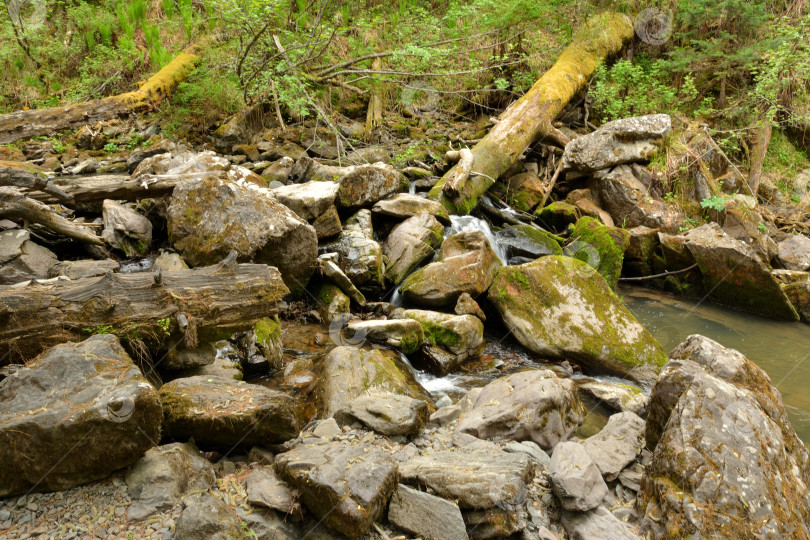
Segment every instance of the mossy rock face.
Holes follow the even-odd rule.
[[[344,408],[355,398],[372,390],[395,393],[427,401],[432,411],[433,407],[431,396],[416,380],[408,369],[399,359],[398,354],[393,351],[376,349],[372,350],[365,350],[349,346],[339,346],[328,353],[323,361],[323,366],[315,388],[315,394],[317,405],[321,411],[321,418],[328,418]]]
[[[385,343],[397,348],[404,354],[410,354],[418,350],[423,344],[425,337],[422,327],[415,321],[407,319],[395,319],[391,320],[349,321],[345,328],[351,336],[347,338],[356,341],[362,338]]]
[[[570,224],[574,224],[581,216],[581,212],[579,208],[569,203],[563,202],[553,202],[540,209],[536,210],[535,214],[542,225],[553,230],[560,232],[564,231]]]
[[[511,260],[514,257],[523,257],[533,259],[547,255],[562,255],[562,250],[560,243],[563,239],[547,231],[525,224],[506,227],[498,231],[495,235],[499,244],[505,248],[507,258]]]
[[[661,346],[625,307],[603,279],[585,263],[572,258],[561,256],[548,256],[523,265],[503,267],[498,273],[488,293],[488,298],[500,314],[507,327],[524,346],[541,355],[554,358],[569,358],[581,363],[587,372],[611,374],[629,378],[639,383],[650,384],[666,361],[666,354]]]
[[[66,343],[52,348],[0,382],[0,498],[35,491],[59,491],[108,477],[114,471],[127,467],[138,460],[160,438],[162,413],[157,391],[144,377],[113,334],[92,336],[80,343]]]
[[[426,259],[434,255],[443,238],[444,227],[435,217],[429,214],[422,213],[412,216],[396,226],[383,244],[383,255],[387,257],[386,272],[386,278],[392,283],[397,284],[415,268]]]
[[[283,442],[297,436],[299,428],[299,420],[295,413],[293,400],[291,396],[261,386],[214,376],[194,376],[169,382],[159,389],[164,413],[164,428],[168,437],[178,440],[187,440],[192,437],[201,446],[220,448],[238,445],[249,446]]]
[[[330,323],[338,317],[350,314],[350,299],[338,286],[331,283],[322,283],[316,292],[316,297],[318,301],[318,312],[325,323]]]
[[[283,368],[283,347],[281,329],[281,324],[277,315],[260,319],[254,326],[256,341],[268,362],[271,367],[278,369]]]
[[[604,225],[597,220],[586,216],[577,221],[573,228],[571,235],[576,241],[566,247],[565,254],[587,263],[598,271],[604,278],[611,288],[615,289],[621,274],[625,249],[629,246],[630,235],[626,230]]]
[[[376,164],[358,168],[339,180],[340,185],[335,202],[338,208],[352,209],[372,204],[394,193],[408,190],[409,184],[407,178],[390,166],[380,166]]]
[[[541,203],[545,195],[546,189],[544,184],[537,175],[528,172],[516,174],[507,180],[499,179],[489,190],[499,197],[516,210],[524,212],[531,212],[537,205]]]
[[[483,336],[484,326],[480,319],[472,315],[453,315],[425,310],[409,309],[402,313],[403,317],[417,321],[422,327],[425,337],[425,342],[431,345],[440,347],[464,359],[479,355],[485,346],[485,341]]]
[[[786,295],[800,316],[803,322],[810,323],[810,281],[787,284],[782,287]]]

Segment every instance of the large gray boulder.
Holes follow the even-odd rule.
[[[23,229],[11,229],[0,232],[0,285],[13,284],[31,279],[44,278],[48,276],[50,268],[58,263],[58,259],[54,253],[30,240],[30,232]]]
[[[575,432],[583,420],[584,408],[579,400],[577,390],[572,380],[559,378],[551,370],[532,370],[519,372],[496,380],[485,386],[475,401],[471,409],[464,413],[459,422],[456,432],[467,433],[480,439],[499,439],[519,441],[530,440],[547,450],[552,449],[558,442],[566,440]]]
[[[610,214],[615,224],[624,228],[631,228],[639,226],[644,226],[670,232],[676,232],[683,222],[684,217],[676,205],[670,205],[661,200],[657,200],[652,197],[644,184],[634,175],[634,167],[627,165],[620,165],[612,169],[606,169],[595,173],[596,182],[595,189],[602,207]]]
[[[441,308],[453,306],[461,294],[465,292],[476,298],[488,289],[501,263],[484,234],[477,230],[469,230],[448,237],[442,244],[436,261],[414,272],[406,278],[400,288],[406,300],[420,306]]]
[[[810,238],[801,234],[795,234],[784,240],[778,244],[778,259],[785,269],[797,271],[803,271],[810,270]]]
[[[563,170],[575,170],[583,172],[590,172],[625,163],[647,161],[651,158],[657,147],[672,130],[671,118],[664,113],[616,120],[605,124],[592,133],[572,140],[566,146],[563,158]]]
[[[559,499],[564,510],[573,511],[587,511],[597,507],[608,492],[607,486],[599,470],[584,447],[580,444],[575,442],[562,442],[555,447],[549,466],[549,472],[554,492]]]
[[[397,464],[390,456],[378,450],[343,442],[329,442],[322,439],[312,444],[303,444],[277,456],[274,465],[279,477],[301,493],[301,499],[310,511],[329,528],[351,538],[361,538],[383,514],[387,502],[397,486]]]
[[[624,412],[612,415],[600,432],[585,440],[582,444],[604,477],[608,481],[615,480],[623,469],[634,461],[644,446],[645,421],[633,412]]]
[[[560,519],[563,527],[571,540],[600,540],[604,539],[617,540],[640,540],[639,536],[632,531],[628,526],[617,518],[605,506],[599,506],[594,509],[586,512],[576,512],[564,511]]]
[[[661,346],[626,308],[600,275],[584,262],[564,256],[546,256],[524,265],[503,267],[498,273],[488,293],[488,297],[513,335],[528,349],[544,356],[573,359],[582,364],[590,371],[619,375],[641,383],[651,384],[660,369],[666,362],[666,354]]]
[[[436,250],[442,242],[444,229],[443,225],[432,215],[423,213],[412,216],[396,226],[383,244],[383,253],[388,260],[386,266],[386,277],[390,283],[397,284],[422,262],[434,255]]]
[[[398,193],[387,199],[378,202],[372,207],[372,212],[376,214],[402,219],[421,214],[428,214],[433,216],[445,225],[450,225],[450,219],[446,209],[441,203],[416,195],[405,193]]]
[[[388,511],[388,518],[389,522],[411,534],[430,540],[464,540],[468,538],[464,521],[458,505],[450,501],[416,490],[404,485],[399,484],[391,499]]]
[[[317,238],[315,229],[278,201],[270,191],[244,180],[232,181],[227,178],[204,177],[181,181],[175,188],[167,213],[169,238],[174,246],[191,265],[200,266],[217,263],[234,250],[238,252],[240,260],[251,260],[277,267],[289,289],[294,292],[299,291],[306,285],[314,270],[317,256]]]
[[[337,194],[336,203],[339,208],[357,208],[375,203],[394,193],[408,190],[408,180],[391,166],[379,162],[372,165],[358,167],[348,174],[339,179],[340,188]]]
[[[299,423],[295,410],[293,400],[289,395],[257,385],[215,376],[194,376],[174,380],[163,385],[159,391],[164,413],[164,429],[167,436],[181,440],[192,438],[198,443],[218,447],[231,447],[238,444],[249,446],[284,442],[298,435]]]
[[[371,219],[371,213],[367,208],[359,211],[347,220],[337,240],[338,265],[355,286],[364,290],[381,290],[384,285],[385,268],[381,244],[375,241]]]
[[[69,343],[53,347],[0,382],[0,498],[32,491],[52,491],[63,490],[107,477],[114,471],[129,466],[140,458],[160,438],[162,414],[157,392],[147,381],[113,335],[95,335],[80,343]]]
[[[338,415],[343,423],[356,419],[373,431],[387,436],[412,435],[420,432],[424,427],[430,415],[428,403],[422,400],[399,394],[377,392],[372,394],[358,396]]]
[[[651,463],[645,468],[637,508],[643,516],[641,532],[656,538],[667,537],[674,529],[687,536],[715,529],[730,538],[797,538],[810,536],[810,454],[791,426],[780,395],[765,372],[741,354],[702,336],[691,335],[671,353],[670,360],[653,389],[646,431],[648,446],[654,449]]]
[[[696,261],[702,275],[704,288],[713,300],[728,306],[759,314],[776,318],[795,321],[799,320],[798,314],[770,271],[754,252],[751,247],[727,234],[714,222],[691,230],[684,235],[687,248]]]
[[[300,184],[292,184],[273,189],[273,193],[280,202],[292,210],[301,218],[310,222],[327,211],[332,207],[340,185],[335,182],[327,182],[311,181]]]
[[[104,228],[101,235],[111,246],[120,250],[128,257],[145,254],[150,249],[152,238],[152,225],[150,221],[133,209],[112,200],[104,200],[102,217]]]

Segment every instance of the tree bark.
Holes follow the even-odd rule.
[[[457,162],[457,165],[445,176],[444,180],[443,193],[451,197],[457,196],[466,181],[471,173],[474,159],[472,152],[466,148],[456,151],[448,151],[445,156],[445,159],[450,162]]]
[[[756,129],[752,138],[752,144],[751,163],[749,168],[748,183],[752,194],[756,198],[761,178],[763,165],[772,134],[772,127],[769,121]]]
[[[540,78],[524,96],[507,108],[491,131],[472,148],[474,159],[472,172],[457,196],[449,196],[442,191],[447,179],[453,176],[455,167],[445,174],[430,192],[429,197],[441,201],[452,214],[467,214],[500,175],[519,159],[528,146],[550,133],[553,129],[552,122],[570,100],[587,85],[591,76],[600,62],[610,55],[620,51],[624,43],[634,36],[633,20],[625,15],[614,13],[605,13],[590,20],[561,55],[553,67]]]
[[[372,142],[374,131],[377,126],[382,122],[382,84],[378,82],[373,85],[367,110],[367,115],[364,133],[364,140],[367,142]],[[371,69],[377,71],[381,70],[382,66],[382,58],[375,58],[372,62]]]
[[[70,197],[51,183],[43,171],[38,168],[27,163],[3,161],[0,161],[0,186],[10,186],[19,187],[28,190],[37,190],[47,193],[59,201],[69,201]]]
[[[80,340],[93,333],[113,333],[123,340],[140,340],[149,348],[180,342],[189,347],[226,338],[236,332],[250,329],[257,320],[277,313],[277,303],[288,291],[277,268],[256,264],[236,264],[235,251],[221,263],[209,267],[160,273],[108,274],[104,277],[0,287],[0,365],[30,359],[49,347],[68,341]]]
[[[43,135],[50,135],[55,132],[110,119],[147,109],[168,95],[177,83],[182,80],[198,58],[191,47],[178,55],[168,64],[143,84],[138,90],[118,95],[77,104],[60,107],[20,111],[0,116],[0,144],[7,144],[20,139]]]
[[[145,175],[135,180],[131,179],[129,175],[111,174],[110,175],[90,176],[81,179],[59,180],[56,187],[62,191],[75,203],[81,203],[101,201],[105,199],[133,201],[145,198],[156,198],[171,194],[176,184],[190,176],[186,175]],[[59,202],[57,198],[48,193],[38,192],[29,192],[28,197],[47,204]]]
[[[98,245],[106,245],[102,238],[62,217],[52,210],[46,205],[25,196],[15,189],[7,187],[0,187],[0,217],[24,220],[40,224],[54,232],[89,244]]]

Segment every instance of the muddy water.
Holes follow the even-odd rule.
[[[798,435],[806,444],[810,442],[810,326],[802,323],[788,323],[765,318],[694,300],[688,300],[644,288],[621,287],[618,293],[623,297],[625,304],[643,325],[661,342],[668,352],[691,334],[701,334],[729,347],[740,351],[768,373],[772,381],[781,393],[791,421]]]

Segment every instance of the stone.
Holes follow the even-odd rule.
[[[528,370],[499,378],[485,386],[470,410],[463,414],[456,429],[457,433],[466,433],[481,439],[511,440],[518,441],[530,440],[548,451],[561,441],[567,440],[581,424],[585,413],[572,380],[559,378],[551,370]]]
[[[183,440],[193,437],[196,443],[222,447],[231,447],[238,444],[247,446],[283,442],[298,436],[299,422],[295,412],[293,400],[289,395],[257,385],[214,376],[195,376],[174,380],[163,385],[159,391],[164,413],[164,429],[167,436]]]
[[[215,264],[227,256],[231,250],[236,250],[241,261],[248,260],[277,267],[281,273],[287,287],[294,293],[303,289],[313,272],[317,255],[317,238],[315,229],[278,201],[272,193],[249,182],[224,180],[212,177],[180,181],[174,189],[167,213],[169,237],[173,245],[189,263],[195,266]]]
[[[398,349],[404,354],[411,354],[419,350],[425,340],[425,336],[422,327],[418,321],[407,319],[384,320],[350,321],[344,327],[354,340],[361,336],[373,341],[383,342]]]
[[[299,493],[295,490],[291,490],[288,485],[278,478],[271,467],[259,467],[250,471],[245,479],[247,496],[247,502],[252,505],[266,507],[287,514],[300,514],[301,510],[300,505],[297,500]]]
[[[486,322],[486,317],[483,311],[475,300],[467,293],[462,293],[458,299],[454,311],[458,315],[473,315],[479,318],[482,322]]]
[[[336,206],[331,206],[322,214],[313,220],[312,225],[315,229],[317,236],[319,240],[333,237],[339,235],[342,230],[342,226]]]
[[[506,181],[499,179],[489,190],[515,210],[530,213],[544,200],[548,191],[548,187],[544,183],[536,174],[529,172],[524,172],[509,177]]]
[[[596,181],[596,191],[600,204],[611,216],[615,224],[625,228],[630,228],[641,226],[660,229],[666,232],[677,232],[684,220],[684,216],[675,204],[671,205],[652,197],[646,187],[637,177],[633,170],[638,166],[620,165],[614,168],[598,171],[594,174]]]
[[[71,167],[69,173],[72,175],[82,175],[95,173],[99,168],[99,163],[97,159],[91,157],[82,160],[77,164],[75,166]]]
[[[572,258],[548,255],[528,264],[504,267],[498,273],[488,293],[488,298],[517,340],[528,349],[545,357],[573,359],[588,370],[616,375],[644,384],[651,384],[666,361],[666,354],[661,346],[626,308],[604,280],[586,263]]]
[[[342,430],[334,418],[329,418],[318,423],[316,427],[312,431],[313,435],[320,437],[330,438],[341,434]]]
[[[423,485],[428,487],[440,497],[456,501],[461,508],[472,509],[484,509],[524,500],[526,496],[526,484],[531,479],[533,467],[530,459],[526,454],[507,453],[495,448],[478,449],[466,447],[450,450],[440,450],[428,455],[416,456],[400,465],[400,474],[404,483]]]
[[[647,407],[648,399],[639,387],[624,383],[601,381],[588,381],[579,385],[579,389],[616,411],[623,412],[627,411],[639,414],[645,411]]]
[[[158,142],[145,147],[139,147],[133,150],[129,155],[126,162],[127,171],[130,173],[134,172],[138,165],[146,159],[156,155],[177,151],[177,145],[167,139],[162,139]]]
[[[684,235],[687,248],[698,264],[703,280],[703,285],[713,300],[725,305],[746,311],[776,318],[795,321],[799,320],[799,316],[778,283],[769,270],[761,261],[747,244],[733,238],[722,230],[717,224],[711,223],[691,230]]]
[[[381,200],[394,193],[408,190],[409,185],[408,180],[391,166],[379,162],[372,165],[358,167],[348,174],[340,179],[340,188],[337,192],[336,203],[337,208],[353,209],[369,205]]]
[[[408,218],[396,226],[383,244],[383,255],[387,257],[386,276],[389,282],[397,284],[426,259],[431,258],[443,240],[444,227],[435,217],[430,214],[421,213]]]
[[[103,200],[103,220],[104,228],[100,236],[113,247],[123,251],[127,258],[145,254],[149,250],[152,239],[152,225],[149,220],[134,210],[113,200]]]
[[[117,272],[120,267],[119,263],[111,259],[98,260],[86,259],[88,260],[65,261],[59,262],[50,267],[47,274],[49,278],[64,276],[72,280],[93,277],[102,276],[109,272]]]
[[[478,356],[482,351],[485,345],[485,341],[483,336],[484,326],[480,319],[471,315],[452,315],[433,311],[412,309],[402,311],[402,316],[407,319],[413,319],[420,324],[424,332],[424,341],[433,346],[439,347],[458,357],[460,362],[468,358]]]
[[[326,254],[319,257],[318,264],[322,274],[333,283],[339,287],[350,300],[359,306],[365,306],[366,300],[364,296],[355,286],[350,279],[332,259],[340,258],[338,254]]]
[[[795,234],[784,240],[778,244],[778,259],[785,269],[797,271],[805,271],[810,270],[810,238],[801,234]]]
[[[553,490],[565,510],[582,512],[597,508],[608,492],[608,488],[599,470],[592,460],[585,448],[581,444],[574,442],[562,442],[555,447],[549,466],[549,473],[551,478]]]
[[[504,248],[508,259],[515,257],[523,257],[534,259],[547,255],[562,255],[562,250],[556,236],[541,229],[525,224],[506,227],[494,234],[498,244]]]
[[[624,253],[622,273],[631,276],[647,276],[655,273],[653,269],[653,259],[660,245],[658,230],[643,226],[626,229],[629,234],[629,241],[626,249]]]
[[[383,260],[382,248],[379,243],[375,241],[371,221],[371,212],[367,209],[362,209],[347,220],[337,240],[338,266],[349,278],[353,284],[362,290],[382,290],[384,283],[385,268]]]
[[[243,376],[241,363],[231,361],[217,355],[212,363],[204,366],[192,368],[176,373],[182,377],[204,376],[205,378],[214,377],[219,377],[234,380],[242,380]]]
[[[459,405],[446,405],[439,408],[432,414],[431,414],[429,419],[431,424],[441,426],[448,424],[460,417],[462,410]]]
[[[397,218],[403,220],[417,215],[424,214],[432,215],[444,225],[450,225],[450,219],[446,209],[442,204],[437,201],[406,193],[397,193],[389,198],[380,201],[374,204],[371,211],[375,214]]]
[[[236,515],[245,523],[249,531],[253,532],[258,540],[268,539],[277,540],[299,540],[305,536],[299,527],[284,516],[281,516],[272,510],[254,509],[249,513],[242,508],[236,508]]]
[[[800,317],[803,322],[810,322],[810,280],[806,280],[790,283],[782,286],[783,290],[790,301],[795,308]]]
[[[414,272],[407,277],[400,288],[406,300],[420,306],[440,308],[453,306],[464,291],[474,298],[480,295],[488,289],[497,270],[501,265],[500,261],[483,233],[477,230],[469,230],[448,237],[442,244],[436,261]]]
[[[604,506],[599,506],[587,512],[563,512],[561,518],[562,525],[571,540],[594,540],[599,539],[622,540],[640,540],[639,536],[632,532],[628,526],[617,518]]]
[[[430,403],[432,413],[432,400],[426,390],[414,379],[413,375],[401,361],[398,354],[392,351],[379,349],[365,350],[349,346],[338,346],[330,351],[324,359],[322,370],[315,387],[315,398],[322,413],[321,418],[327,418],[344,409],[358,396],[371,392],[387,392],[404,395]]]
[[[303,220],[311,221],[320,216],[334,206],[334,202],[340,186],[337,182],[327,182],[312,181],[300,184],[292,184],[271,190],[279,201],[292,210]]]
[[[155,260],[151,271],[160,272],[164,272],[180,270],[185,270],[189,268],[188,266],[179,254],[170,252],[162,252]]]
[[[227,504],[219,498],[206,494],[200,494],[184,499],[184,508],[176,523],[175,537],[184,540],[235,540],[243,538],[244,534],[239,518]]]
[[[390,501],[388,512],[388,520],[397,527],[404,530],[410,534],[421,537],[427,540],[464,540],[468,538],[464,521],[459,508],[457,504],[429,494],[416,490],[404,485],[399,484]]]
[[[170,350],[165,356],[160,364],[162,368],[170,370],[179,370],[195,368],[213,364],[217,353],[216,347],[211,343],[204,343],[197,347],[188,348],[182,345],[176,347]]]
[[[561,232],[566,230],[569,225],[575,223],[582,215],[581,210],[574,205],[563,201],[557,201],[549,204],[542,208],[535,210],[535,215],[538,221],[544,228],[555,231]]]
[[[91,336],[81,343],[66,343],[52,348],[0,381],[0,498],[35,491],[52,491],[63,490],[107,477],[114,471],[128,466],[135,462],[160,439],[162,413],[157,391],[148,383],[113,334]]]
[[[592,133],[574,139],[566,145],[563,157],[563,171],[574,170],[585,172],[591,172],[625,163],[648,161],[663,140],[672,130],[672,120],[667,114],[654,114],[645,116],[627,118],[608,122]]]
[[[533,441],[524,441],[520,442],[512,441],[504,446],[503,450],[507,452],[520,453],[524,453],[528,455],[542,467],[547,468],[551,460],[550,456]]]
[[[576,222],[570,236],[576,240],[567,246],[563,253],[567,256],[581,260],[587,263],[599,272],[611,288],[615,290],[622,271],[624,252],[629,244],[630,235],[626,230],[601,224],[597,220],[586,216]]]
[[[424,428],[430,414],[427,402],[399,394],[385,393],[376,393],[369,395],[361,395],[350,402],[347,408],[340,413],[342,423],[351,423],[347,420],[357,420],[373,431],[388,436],[411,435],[418,433]]]
[[[470,540],[486,540],[494,538],[506,538],[526,529],[525,513],[515,511],[523,502],[515,504],[506,504],[503,508],[499,507],[464,512],[464,520],[469,532]]]
[[[675,529],[685,536],[716,530],[731,538],[797,538],[810,535],[810,495],[805,487],[810,484],[810,454],[791,426],[780,395],[765,372],[740,353],[700,335],[692,335],[672,351],[669,362],[653,388],[646,430],[648,447],[653,449],[652,460],[644,471],[637,507],[642,515],[640,532],[657,538]]]
[[[361,538],[383,514],[386,504],[397,486],[397,464],[390,456],[378,450],[343,442],[320,441],[313,444],[300,445],[276,457],[275,468],[280,478],[301,492],[301,499],[310,511],[329,528],[350,538]]]
[[[585,440],[582,444],[600,471],[606,481],[612,481],[616,479],[621,471],[636,459],[644,446],[645,421],[633,412],[624,412],[612,415],[601,431]]]
[[[201,456],[199,451],[193,443],[173,443],[149,449],[146,454],[127,471],[125,478],[128,493],[133,502],[129,507],[127,516],[129,520],[141,521],[158,512],[168,512],[181,500],[184,494],[194,491],[204,491],[213,486],[216,480],[213,465]]]
[[[28,280],[48,277],[50,269],[59,262],[54,253],[30,240],[30,232],[24,229],[11,229],[0,232],[0,285],[9,285]]]
[[[337,285],[330,283],[323,283],[316,292],[316,296],[318,303],[317,308],[322,320],[328,324],[336,320],[347,320],[350,315],[350,300]]]

